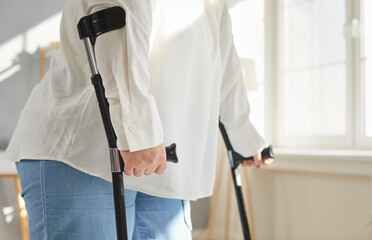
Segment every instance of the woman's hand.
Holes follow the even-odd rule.
[[[124,161],[124,173],[129,176],[133,175],[137,177],[144,175],[149,175],[153,173],[161,174],[165,171],[166,167],[166,155],[164,143],[155,147],[133,152],[127,151],[129,150],[124,151],[120,151],[122,157]]]
[[[256,168],[260,168],[262,164],[263,165],[270,165],[274,160],[273,158],[269,158],[263,159],[262,158],[261,152],[260,152],[253,156],[254,160],[247,160],[242,163],[243,166],[250,166],[248,167],[256,166]]]

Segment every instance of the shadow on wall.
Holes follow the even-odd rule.
[[[22,109],[33,87],[39,82],[40,76],[39,68],[40,60],[39,48],[47,42],[55,42],[58,37],[59,22],[50,24],[43,23],[62,11],[65,1],[63,0],[51,0],[17,1],[5,0],[1,2],[0,15],[0,29],[2,30],[0,36],[0,50],[2,57],[0,60],[0,116],[0,150],[4,150],[7,146],[12,134],[14,131]],[[54,31],[50,31],[44,27],[46,26],[54,28]],[[17,43],[17,36],[20,36],[22,43]],[[36,29],[34,28],[42,23],[45,24]]]
[[[9,71],[15,71],[13,75],[0,82],[0,112],[3,117],[0,118],[0,150],[4,150],[7,146],[12,134],[14,131],[21,111],[34,86],[39,82],[39,53],[31,54],[22,51],[17,57],[12,66],[0,72],[0,75]]]

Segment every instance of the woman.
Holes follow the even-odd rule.
[[[97,61],[110,105],[110,116],[118,138],[117,144],[125,163],[125,190],[129,239],[191,239],[191,227],[189,201],[212,195],[215,173],[219,115],[224,124],[235,150],[245,156],[255,155],[255,162],[245,164],[258,167],[262,164],[260,153],[266,144],[249,120],[249,109],[238,57],[236,53],[231,32],[231,24],[226,4],[223,0],[161,0],[150,2],[146,0],[68,0],[63,11],[60,32],[61,47],[51,60],[50,69],[39,85],[35,87],[22,113],[16,130],[6,153],[6,158],[16,162],[28,214],[29,214],[30,239],[115,239],[115,221],[113,208],[111,178],[106,141],[93,89],[89,80],[90,71],[82,43],[78,37],[76,26],[81,17],[112,6],[120,6],[126,10],[126,27],[101,35],[97,40],[95,47]],[[177,142],[179,163],[166,165],[164,146]]]

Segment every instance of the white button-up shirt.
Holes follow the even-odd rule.
[[[215,174],[219,115],[224,123],[234,149],[242,155],[251,156],[262,150],[265,143],[249,120],[249,107],[238,57],[233,43],[230,18],[224,0],[159,0],[151,2],[147,0],[67,0],[62,17],[60,32],[61,47],[51,60],[50,69],[40,83],[33,90],[23,110],[15,132],[5,155],[6,159],[16,161],[23,159],[43,159],[61,161],[84,172],[111,181],[111,174],[107,144],[93,86],[90,81],[90,72],[83,44],[78,35],[76,26],[81,17],[107,7],[120,6],[126,10],[126,27],[106,33],[98,37],[95,47],[98,68],[101,74],[110,106],[110,113],[114,128],[118,137],[117,144],[120,150],[136,151],[156,146],[164,142],[167,146],[176,142],[179,164],[169,163],[165,172],[161,175],[144,176],[139,178],[132,176],[124,176],[125,187],[161,197],[188,199],[195,199],[212,195]]]

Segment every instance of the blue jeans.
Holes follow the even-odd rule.
[[[22,188],[22,196],[25,200],[29,221],[30,240],[57,240],[61,239],[74,240],[93,239],[106,240],[116,240],[116,231],[112,184],[100,178],[89,175],[75,169],[63,163],[55,161],[33,160],[23,160],[16,165]],[[173,240],[180,239],[191,239],[190,202],[184,200],[161,198],[152,196],[139,192],[125,189],[125,194],[128,234],[128,239],[169,239]]]

